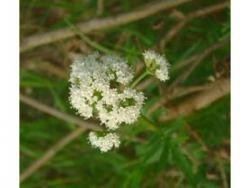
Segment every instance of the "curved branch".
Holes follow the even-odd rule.
[[[229,79],[222,79],[217,81],[216,81],[211,89],[207,90],[204,91],[191,98],[190,98],[178,105],[169,109],[168,113],[160,118],[161,121],[165,121],[173,119],[179,116],[185,116],[190,114],[207,106],[214,102],[220,98],[230,93],[230,83]]]
[[[86,22],[78,24],[77,27],[78,28],[84,33],[88,33],[94,30],[95,30],[105,29],[125,24],[142,19],[163,10],[175,7],[184,3],[191,1],[192,0],[167,0],[163,1],[160,1],[156,3],[153,4],[151,3],[144,5],[141,9],[132,11],[128,13],[124,13],[119,15],[105,18],[101,19],[96,19]],[[61,40],[75,36],[76,34],[72,29],[68,28],[64,28],[59,30],[53,31],[43,34],[37,34],[29,37],[21,41],[20,51],[23,52],[31,49],[35,47],[51,43],[56,41]]]
[[[21,173],[20,178],[20,182],[22,182],[32,175],[35,172],[39,169],[45,164],[52,158],[61,150],[68,144],[80,136],[81,136],[81,134],[87,130],[86,128],[82,126],[76,129],[64,137],[60,140],[54,145],[50,148],[39,158],[34,162],[26,169]]]
[[[168,90],[170,90],[180,83],[186,80],[200,63],[202,63],[204,59],[210,55],[213,52],[223,47],[228,43],[229,43],[229,39],[227,38],[224,39],[210,46],[206,49],[199,55],[195,61],[191,62],[188,63],[189,67],[187,67],[185,71],[172,82],[168,88]],[[186,64],[187,66],[187,61]]]
[[[172,29],[168,31],[161,41],[160,44],[160,49],[163,49],[166,45],[169,42],[174,38],[185,25],[193,19],[195,18],[204,16],[217,12],[230,6],[230,2],[227,1],[225,2],[214,5],[201,9],[198,10],[194,12],[190,13],[184,17],[184,19],[176,24]]]
[[[86,129],[98,130],[102,130],[99,127],[94,124],[86,122],[79,118],[65,113],[59,111],[49,106],[43,104],[29,97],[22,94],[20,94],[20,98],[21,102],[22,102],[40,111],[48,114],[53,116],[57,118],[65,121],[68,122],[75,124]]]

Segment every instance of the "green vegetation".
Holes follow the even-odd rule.
[[[20,14],[21,18],[20,27],[21,44],[27,38],[36,34],[42,34],[64,28],[72,28],[77,36],[57,41],[30,49],[21,53],[20,58],[20,92],[48,106],[66,114],[76,116],[75,111],[71,109],[68,98],[69,94],[68,76],[73,54],[84,54],[97,50],[101,50],[118,53],[128,59],[130,65],[137,69],[138,76],[142,62],[141,52],[147,49],[154,49],[167,57],[172,66],[170,80],[164,83],[154,79],[142,87],[147,98],[142,115],[134,125],[124,126],[120,132],[122,139],[121,148],[105,153],[101,153],[97,150],[92,148],[87,141],[88,130],[66,145],[21,183],[21,187],[25,188],[46,187],[50,188],[115,187],[133,188],[142,187],[162,188],[169,187],[184,187],[211,188],[230,187],[230,96],[228,92],[213,100],[207,96],[212,87],[222,80],[230,80],[230,48],[229,44],[230,30],[230,10],[228,6],[203,16],[194,17],[187,22],[178,33],[161,47],[162,42],[167,33],[191,13],[204,8],[217,5],[218,1],[192,1],[157,13],[127,24],[82,34],[74,26],[78,23],[88,21],[95,18],[99,19],[138,9],[145,4],[159,2],[150,0],[127,1],[75,0],[71,1],[63,0],[48,0],[38,1],[20,0]],[[69,134],[77,129],[78,125],[47,114],[22,102],[20,102],[20,170],[21,174],[51,147]],[[199,62],[185,79],[173,85],[174,81],[187,72],[191,66],[199,61],[199,56],[187,65],[180,68],[185,61],[197,54],[204,54],[209,47],[220,44],[203,58]],[[177,106],[182,106],[187,100],[192,108],[195,101],[199,104],[206,101],[202,108],[192,110],[184,115],[176,115],[166,121],[166,117],[173,113]],[[166,103],[152,110],[153,106],[165,97],[170,97]],[[124,102],[123,106],[130,104],[130,100]],[[103,2],[103,10],[97,5]],[[175,88],[184,90],[174,93]],[[196,100],[197,95],[205,96]],[[188,88],[198,90],[188,92]],[[145,83],[151,78],[146,76]]]

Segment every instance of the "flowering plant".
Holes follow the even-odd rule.
[[[152,51],[146,51],[143,53],[143,57],[146,67],[146,71],[134,81],[134,73],[126,60],[116,55],[102,55],[97,52],[86,56],[82,56],[76,59],[71,66],[70,80],[70,102],[73,108],[76,109],[78,114],[86,119],[93,118],[99,120],[104,129],[103,133],[95,132],[89,132],[89,141],[93,147],[99,148],[103,152],[109,151],[110,149],[119,147],[120,143],[120,139],[117,133],[117,129],[123,124],[131,124],[137,121],[145,99],[145,97],[143,93],[135,89],[136,85],[147,75],[153,75],[162,81],[169,79],[168,72],[169,68],[169,64],[164,57]]]

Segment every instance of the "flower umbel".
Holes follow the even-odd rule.
[[[96,132],[90,132],[88,139],[92,146],[99,149],[102,152],[106,152],[114,148],[118,148],[120,144],[120,139],[116,131],[123,125],[133,124],[139,117],[145,98],[143,93],[134,89],[146,76],[150,74],[155,76],[162,81],[165,81],[169,79],[169,64],[165,57],[160,55],[153,51],[144,51],[143,56],[147,69],[133,81],[134,74],[127,61],[119,56],[113,55],[102,55],[97,52],[86,56],[77,57],[71,66],[70,80],[70,102],[72,106],[77,112],[81,116],[86,119],[93,118],[99,121],[102,126],[104,132],[100,134]]]
[[[160,55],[153,51],[149,50],[148,50],[143,53],[143,55],[144,61],[147,68],[147,71],[152,75],[156,76],[159,80],[164,81],[168,80],[169,78],[169,67],[170,65],[166,58],[164,56]]]
[[[144,100],[144,96],[142,92],[139,92],[134,89],[127,87],[133,78],[133,72],[125,60],[118,56],[110,55],[100,55],[98,52],[87,56],[80,57],[74,61],[71,67],[70,81],[71,85],[70,90],[70,102],[73,108],[77,110],[78,114],[86,119],[91,118],[98,119],[102,125],[104,125],[107,131],[115,131],[122,124],[131,124],[135,122],[139,116]],[[107,134],[105,137],[96,138],[98,137],[92,133],[89,136],[90,143],[95,147],[99,147],[101,151],[107,151],[112,149],[114,143],[106,140],[116,140],[115,148],[119,146],[118,142],[119,138],[117,135],[115,138],[114,133]]]

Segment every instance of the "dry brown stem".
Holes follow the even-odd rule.
[[[189,64],[198,59],[198,57],[202,56],[200,55],[204,53],[204,51],[201,51],[203,52],[193,55],[186,59],[181,61],[182,62],[178,62],[172,67],[172,71],[180,70],[181,69],[188,66]],[[214,44],[215,45],[218,43]]]
[[[156,3],[150,3],[145,5],[139,9],[137,10],[132,11],[128,13],[124,13],[119,15],[100,19],[94,19],[86,22],[80,23],[76,25],[81,31],[83,33],[88,33],[94,30],[106,29],[109,28],[126,24],[135,21],[139,20],[154,14],[160,11],[175,7],[184,3],[191,1],[192,0],[166,0],[164,1],[160,1]],[[43,34],[37,34],[29,37],[21,41],[21,46],[20,51],[23,52],[31,49],[35,47],[51,43],[56,41],[61,40],[75,36],[77,34],[70,28],[65,28],[59,30],[53,31]]]
[[[61,150],[68,144],[80,136],[81,136],[81,134],[87,130],[87,128],[82,126],[76,129],[61,139],[54,145],[50,148],[39,158],[35,161],[26,169],[21,173],[20,178],[20,182],[22,182],[32,175],[35,172],[39,169],[44,165],[52,158]]]
[[[61,79],[66,79],[67,75],[66,70],[63,69],[57,66],[50,62],[46,61],[42,61],[36,60],[38,61],[33,60],[29,60],[27,61],[21,65],[23,69],[27,70],[36,71],[42,71],[48,74],[50,74],[57,77]]]
[[[163,49],[166,45],[169,42],[174,38],[185,25],[193,19],[199,17],[205,16],[221,10],[225,8],[230,6],[230,2],[228,1],[214,5],[201,9],[198,10],[194,12],[190,13],[184,17],[182,21],[178,22],[172,29],[168,31],[161,41],[160,44],[160,49]]]
[[[168,88],[168,90],[170,90],[180,83],[186,80],[186,79],[194,70],[206,57],[216,50],[224,46],[225,46],[226,43],[228,43],[228,38],[226,38],[213,45],[204,50],[204,52],[199,55],[195,61],[189,63],[189,67],[178,77],[174,80]]]
[[[20,94],[20,98],[21,102],[30,106],[42,112],[46,113],[64,121],[75,124],[86,129],[98,130],[102,130],[99,127],[92,123],[87,122],[77,117],[61,112],[49,106],[43,104],[29,97],[22,94]]]
[[[214,102],[220,98],[230,93],[230,83],[229,79],[222,79],[215,82],[211,89],[203,91],[196,95],[191,98],[188,99],[176,106],[169,109],[168,113],[160,118],[161,121],[165,121],[176,118],[176,117],[181,116],[186,116],[207,106]]]

